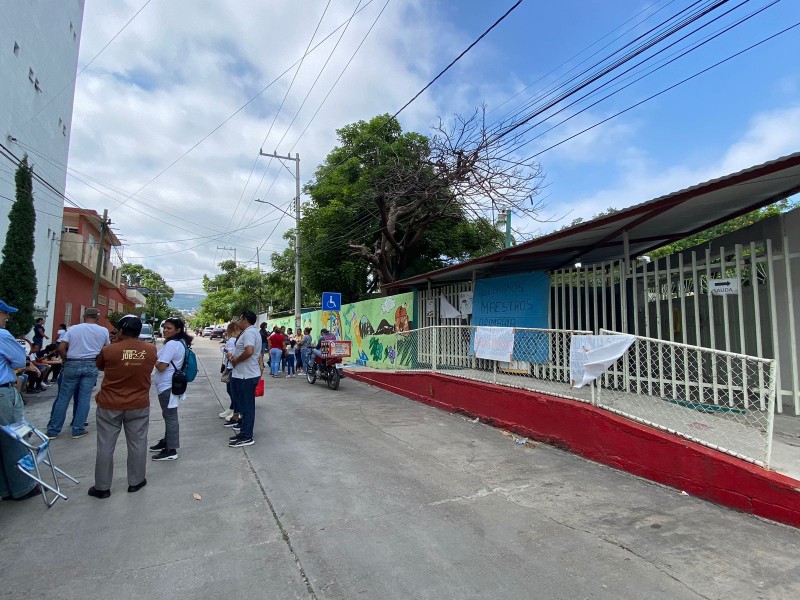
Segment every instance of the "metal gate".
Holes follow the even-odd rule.
[[[782,413],[785,407],[800,416],[800,380],[798,376],[797,349],[798,332],[793,282],[800,276],[800,253],[789,253],[789,237],[784,235],[777,248],[771,239],[726,247],[722,246],[668,256],[655,261],[617,261],[551,272],[551,327],[564,329],[611,330],[736,353],[776,359],[778,388],[776,410]],[[724,293],[714,294],[720,287]]]

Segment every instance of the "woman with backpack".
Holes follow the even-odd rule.
[[[165,342],[158,355],[153,378],[165,423],[165,435],[159,442],[150,447],[150,451],[157,453],[152,456],[152,460],[157,461],[175,460],[178,458],[179,436],[178,407],[169,408],[170,398],[172,394],[173,380],[173,375],[182,369],[193,338],[187,334],[184,321],[177,317],[170,317],[164,321],[163,325]]]

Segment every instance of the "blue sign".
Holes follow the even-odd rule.
[[[545,329],[549,327],[548,311],[550,288],[550,281],[546,273],[537,272],[519,275],[476,280],[473,298],[473,312],[470,324],[474,326],[485,326]],[[513,358],[517,360],[540,363],[546,360],[549,353],[549,339],[546,333],[531,331],[516,331]]]
[[[341,293],[327,292],[322,292],[322,311],[341,311]]]

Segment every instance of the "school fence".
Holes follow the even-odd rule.
[[[599,379],[581,388],[572,387],[570,354],[573,335],[591,336],[593,332],[547,329],[507,328],[480,328],[472,326],[455,325],[427,327],[396,335],[397,368],[441,373],[450,376],[539,392],[576,401],[585,402],[649,426],[765,467],[769,468],[776,392],[776,366],[773,360],[636,336],[630,346]],[[475,350],[479,329],[496,330],[501,345],[510,350],[507,360],[477,358]],[[601,330],[601,335],[623,335],[616,332]],[[502,340],[503,335],[511,335],[513,340]]]

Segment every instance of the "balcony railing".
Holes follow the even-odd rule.
[[[80,234],[72,233],[62,233],[60,259],[66,264],[84,274],[93,277],[96,269],[99,246],[91,247]],[[120,270],[108,260],[104,260],[101,265],[100,280],[105,286],[119,288],[121,280]]]

